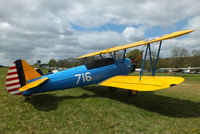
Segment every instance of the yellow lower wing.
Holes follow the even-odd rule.
[[[143,79],[139,80],[139,76],[115,76],[113,77],[108,79],[99,84],[99,85],[103,86],[107,86],[121,88],[130,90],[145,91],[151,91],[158,90],[166,88],[182,83],[184,80],[185,79],[181,77],[165,76],[142,76],[142,78]]]
[[[45,78],[39,79],[30,83],[27,84],[19,89],[18,90],[22,91],[22,92],[35,87],[41,84],[47,80],[48,78],[47,77]]]

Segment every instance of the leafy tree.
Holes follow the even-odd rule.
[[[135,49],[131,51],[126,54],[126,57],[132,59],[138,58],[136,57],[142,53],[143,52],[138,49]],[[142,65],[142,60],[143,62],[142,58],[141,56],[141,58],[137,63],[137,67],[141,67]]]
[[[73,67],[71,63],[66,59],[61,59],[63,60],[58,60],[57,63],[57,67],[64,67],[69,68]]]
[[[136,58],[139,54],[141,51],[139,49],[135,49],[127,53],[126,57],[129,58]]]
[[[54,59],[52,59],[47,63],[52,67],[56,67],[57,63],[58,62]]]

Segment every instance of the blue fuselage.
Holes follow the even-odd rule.
[[[109,65],[101,67],[90,69],[86,69],[88,68],[84,65],[68,69],[67,69],[63,71],[48,75],[43,76],[38,79],[48,77],[48,80],[40,85],[40,86],[24,91],[22,95],[31,95],[35,93],[39,93],[44,92],[58,90],[66,89],[83,86],[93,84],[97,84],[111,77],[118,75],[126,75],[130,73],[132,69],[131,63],[132,64],[128,58],[121,60],[123,59],[115,60],[114,64]]]

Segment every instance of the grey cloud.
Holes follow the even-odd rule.
[[[34,17],[35,20],[39,22],[41,18],[45,17],[45,18],[49,15],[56,16],[63,19],[67,21],[73,22],[81,26],[86,27],[97,27],[100,25],[110,22],[114,23],[127,24],[141,24],[162,25],[160,26],[167,25],[171,25],[179,20],[199,14],[199,8],[200,4],[197,0],[183,1],[185,0],[177,1],[172,0],[164,1],[160,2],[160,0],[151,1],[147,0],[141,1],[134,1],[130,0],[120,1],[121,0],[108,1],[104,0],[100,1],[89,0],[85,1],[73,1],[75,2],[67,1],[56,1],[52,0],[34,1],[17,1],[15,0],[11,3],[3,0],[1,6],[1,18],[15,21],[19,20],[23,21],[23,20],[27,21],[24,18]]]
[[[154,25],[167,26],[172,25],[182,19],[194,16],[200,13],[200,3],[198,0],[182,1],[174,1],[172,0],[159,2],[161,0],[152,1],[146,0],[142,1],[138,0],[123,0],[125,1],[118,0],[108,1],[104,0],[100,1],[94,0],[80,1],[82,0],[74,1],[69,1],[63,0],[59,1],[51,0],[33,0],[35,1],[27,0],[13,0],[12,2],[5,0],[0,0],[0,64],[8,65],[13,60],[20,58],[25,59],[33,63],[38,59],[42,59],[43,62],[48,62],[50,58],[60,59],[79,56],[91,52],[111,47],[128,43],[131,41],[136,41],[144,38],[145,29],[138,29],[126,32],[126,34],[109,31],[97,32],[93,31],[89,32],[81,32],[73,29],[69,23],[73,23],[82,27],[89,28],[99,27],[104,24],[110,23],[128,25],[144,25],[147,27]],[[192,40],[186,40],[181,44],[186,44],[187,41],[192,42],[194,47],[198,47],[197,42],[199,34],[195,34],[195,36],[190,36]],[[191,19],[191,25],[195,23]]]

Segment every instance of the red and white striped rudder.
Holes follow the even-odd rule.
[[[15,61],[12,66],[9,68],[6,79],[6,88],[9,93],[15,95],[20,95],[23,93],[19,90],[17,90],[21,87],[19,78],[16,66],[16,65]]]
[[[21,95],[22,93],[19,89],[27,84],[28,81],[41,77],[42,75],[38,73],[38,72],[34,70],[35,69],[24,60],[20,59],[13,62],[13,65],[9,68],[6,79],[6,88],[9,93],[15,95]]]

